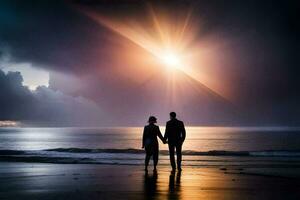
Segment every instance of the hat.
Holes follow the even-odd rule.
[[[150,116],[148,122],[151,123],[152,122],[153,123],[157,123],[157,118],[153,116]]]

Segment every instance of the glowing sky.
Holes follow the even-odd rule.
[[[156,115],[161,123],[167,120],[169,111],[174,111],[189,124],[196,125],[249,125],[298,124],[300,109],[298,54],[299,33],[295,28],[299,18],[293,1],[277,1],[272,2],[255,0],[251,1],[195,1],[191,0],[153,1],[123,0],[119,2],[102,0],[54,1],[7,1],[0,1],[0,92],[0,120],[23,120],[35,123],[51,124],[128,125],[143,125],[149,115]]]
[[[205,54],[201,52],[205,49],[202,44],[208,43],[212,46],[217,42],[215,41],[206,41],[202,39],[198,39],[199,35],[198,36],[199,23],[194,22],[192,9],[188,8],[175,15],[181,16],[176,18],[175,19],[174,14],[162,9],[152,7],[151,4],[147,4],[147,9],[143,16],[141,21],[130,18],[120,18],[112,17],[112,15],[106,16],[100,12],[96,12],[95,10],[78,8],[80,11],[101,25],[115,32],[121,36],[136,44],[153,56],[157,58],[159,62],[158,65],[164,65],[180,71],[184,74],[195,80],[195,84],[201,84],[203,88],[213,95],[226,101],[230,99],[228,86],[225,90],[224,83],[224,78],[213,70],[217,67],[206,62]],[[217,57],[219,55],[213,52],[213,56]],[[211,47],[205,47],[206,52]],[[143,60],[145,66],[147,60]],[[200,69],[205,66],[206,70]],[[128,49],[129,53],[132,50]]]

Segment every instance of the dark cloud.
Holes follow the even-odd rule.
[[[31,105],[34,105],[35,101],[35,100],[30,90],[22,85],[23,79],[20,73],[18,72],[10,72],[6,75],[3,71],[0,71],[0,79],[1,91],[0,96],[1,114],[0,116],[2,120],[14,120],[27,119],[28,115],[25,113],[31,113]]]
[[[39,125],[90,125],[98,125],[100,120],[102,117],[102,111],[94,102],[82,97],[75,97],[61,93],[63,92],[53,90],[44,86],[40,86],[34,91],[30,91],[27,87],[22,84],[23,80],[22,75],[18,72],[9,72],[6,74],[0,70],[0,83],[1,87],[0,94],[0,120],[16,120]]]
[[[107,32],[90,20],[80,14],[63,1],[14,1],[4,1],[0,2],[0,13],[3,13],[3,17],[0,21],[1,28],[0,33],[0,42],[1,46],[5,46],[12,58],[16,62],[30,62],[46,68],[63,71],[74,72],[78,71],[82,72],[94,67],[100,55],[103,54],[105,59],[105,50],[98,47],[106,47],[105,35]]]

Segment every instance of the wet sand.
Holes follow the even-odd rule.
[[[114,165],[72,164],[23,163],[0,162],[0,199],[91,199],[181,199],[185,200],[194,199],[216,200],[229,199],[295,199],[300,199],[300,177],[298,168],[284,169],[238,169],[216,168],[201,168],[185,167],[181,173],[171,173],[168,166],[159,166],[157,174],[150,171],[145,173],[142,166]]]

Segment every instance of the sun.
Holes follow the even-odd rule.
[[[175,67],[179,66],[180,62],[180,61],[179,57],[175,54],[171,52],[168,52],[164,53],[162,56],[161,54],[161,58],[164,64],[170,67]]]

